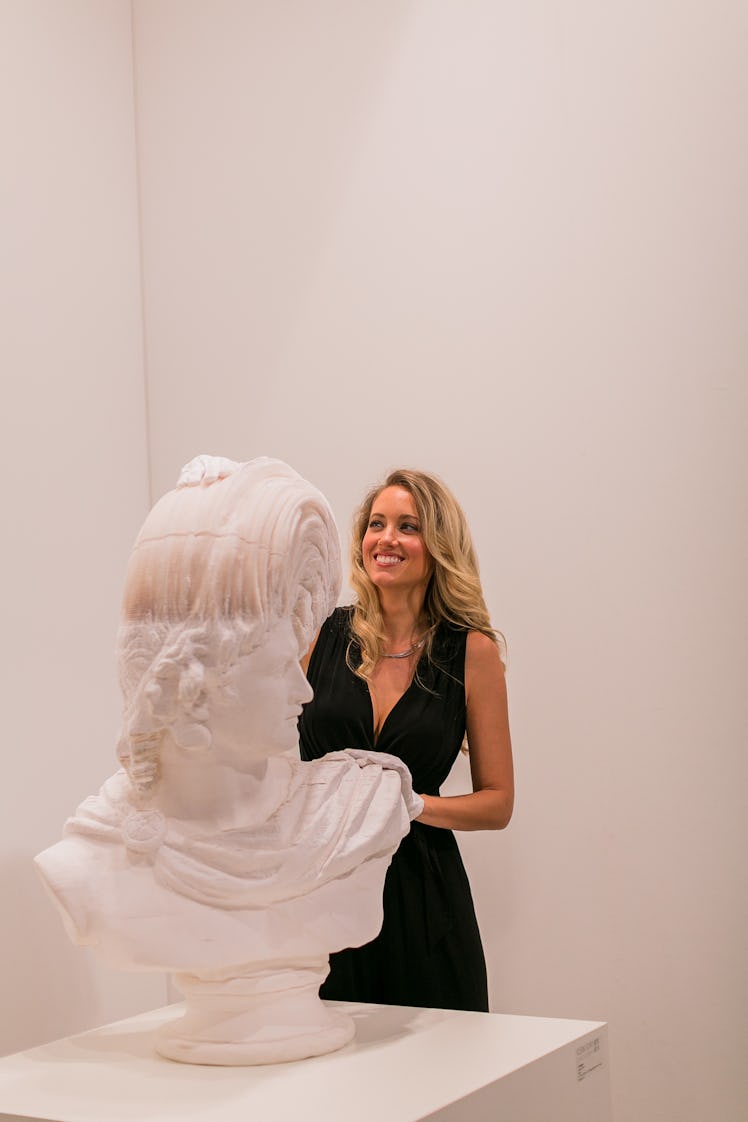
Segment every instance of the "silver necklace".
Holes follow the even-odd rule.
[[[409,657],[422,647],[427,639],[428,631],[419,641],[406,650],[398,653],[383,653],[382,657],[390,659],[403,659]]]

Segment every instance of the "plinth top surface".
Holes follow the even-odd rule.
[[[182,1007],[170,1006],[0,1059],[0,1113],[66,1122],[190,1122],[210,1118],[211,1122],[245,1122],[250,1116],[267,1122],[303,1116],[305,1122],[381,1122],[412,1122],[602,1027],[598,1022],[346,1003],[337,1003],[356,1020],[356,1040],[339,1051],[317,1058],[260,1067],[216,1067],[175,1063],[155,1055],[154,1031]]]

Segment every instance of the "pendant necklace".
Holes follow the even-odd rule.
[[[404,659],[411,656],[413,654],[423,646],[429,633],[428,631],[421,639],[405,651],[394,653],[383,653],[381,657],[391,659]]]

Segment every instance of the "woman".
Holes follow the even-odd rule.
[[[338,608],[325,622],[303,664],[315,693],[299,720],[302,758],[309,760],[346,747],[374,749],[401,757],[410,769],[425,808],[393,858],[385,884],[383,929],[372,943],[331,956],[331,973],[320,994],[328,998],[432,1007],[489,1010],[485,963],[468,882],[452,830],[501,829],[509,823],[513,804],[513,772],[503,663],[483,598],[474,551],[465,517],[453,496],[439,480],[422,472],[397,470],[366,496],[353,523],[352,582],[358,598],[353,608]],[[467,734],[473,792],[447,798],[438,795]]]

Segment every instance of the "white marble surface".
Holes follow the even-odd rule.
[[[169,1059],[210,1064],[262,1064],[314,1056],[343,1046],[355,1033],[351,1019],[327,1009],[317,997],[332,952],[368,943],[381,928],[383,884],[390,859],[423,806],[404,763],[388,755],[358,750],[355,744],[311,762],[299,761],[297,718],[313,693],[299,662],[336,602],[340,587],[340,543],[331,510],[323,496],[286,464],[262,457],[241,465],[223,458],[199,457],[188,465],[178,486],[157,502],[142,526],[128,563],[118,644],[124,713],[117,752],[122,768],[68,818],[62,839],[36,857],[36,867],[73,943],[92,947],[109,964],[120,969],[171,973],[188,1006],[182,1021],[158,1034],[156,1047]]]
[[[179,1009],[173,1006],[0,1059],[0,1110],[11,1116],[69,1122],[170,1122],[245,1122],[250,1118],[270,1122],[301,1119],[308,1122],[408,1122],[428,1118],[450,1122],[478,1122],[499,1116],[508,1122],[604,1122],[610,1118],[606,1027],[596,1022],[330,1002],[330,1007],[346,1009],[356,1024],[356,1040],[339,1051],[314,1059],[264,1067],[228,1068],[175,1064],[153,1053],[154,1032]]]

